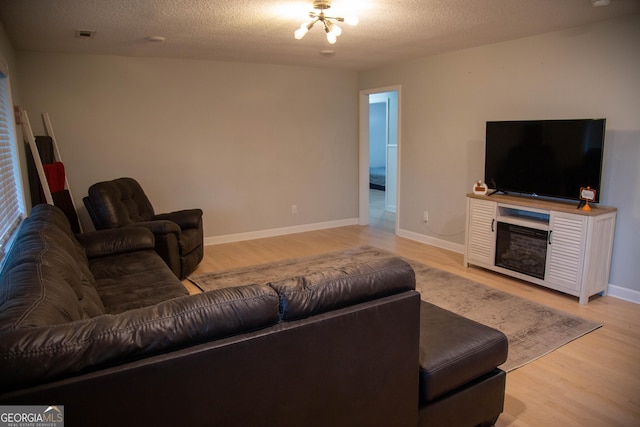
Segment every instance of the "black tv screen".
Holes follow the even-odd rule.
[[[605,127],[606,119],[579,119],[573,120],[499,121],[490,121],[486,123],[485,180],[489,188],[504,192],[566,199],[579,200],[580,188],[588,186],[596,190],[596,203],[602,194],[600,185],[603,159]]]

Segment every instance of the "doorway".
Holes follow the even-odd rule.
[[[360,108],[360,224],[384,229],[397,234],[398,225],[396,219],[398,214],[399,198],[398,184],[399,180],[399,158],[400,126],[399,101],[400,91],[399,87],[391,87],[365,91],[361,91]]]

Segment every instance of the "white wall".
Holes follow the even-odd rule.
[[[406,232],[460,245],[464,243],[465,193],[470,192],[474,181],[483,177],[485,121],[497,120],[606,117],[607,123],[604,175],[601,203],[619,208],[610,281],[629,297],[640,301],[640,264],[636,261],[640,250],[640,77],[640,16],[636,15],[598,24],[405,62],[359,74],[359,86],[362,90],[393,85],[402,85],[402,173],[399,227]],[[424,210],[430,211],[429,223],[425,224],[420,221]]]
[[[18,56],[22,105],[28,112],[36,135],[42,132],[40,113],[49,112],[76,203],[82,206],[81,198],[92,183],[129,175],[140,182],[158,213],[197,206],[204,210],[205,236],[209,238],[334,221],[354,220],[358,217],[357,176],[357,127],[358,105],[357,76],[356,72],[299,67],[189,60],[33,53],[20,51]],[[293,204],[297,205],[298,214],[291,213]]]

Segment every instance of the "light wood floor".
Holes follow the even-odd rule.
[[[369,206],[370,226],[376,228],[381,228],[392,233],[395,233],[395,225],[396,217],[395,212],[386,211],[385,191],[370,189],[369,192]]]
[[[356,226],[338,228],[206,247],[204,260],[194,274],[216,271],[303,256],[307,256],[364,245],[372,245],[416,261],[439,268],[516,295],[602,323],[604,327],[578,339],[531,363],[508,374],[504,412],[498,420],[497,426],[640,426],[640,306],[611,297],[593,297],[587,306],[579,306],[577,299],[477,268],[463,268],[463,255],[397,237],[383,228]],[[193,293],[198,291],[186,280],[185,284]]]

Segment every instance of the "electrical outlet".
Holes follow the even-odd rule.
[[[429,218],[429,213],[428,211],[424,211],[423,213],[423,217],[422,221],[425,223],[428,222]]]
[[[296,206],[295,204],[291,206],[291,213],[293,214],[297,214],[297,204]]]

